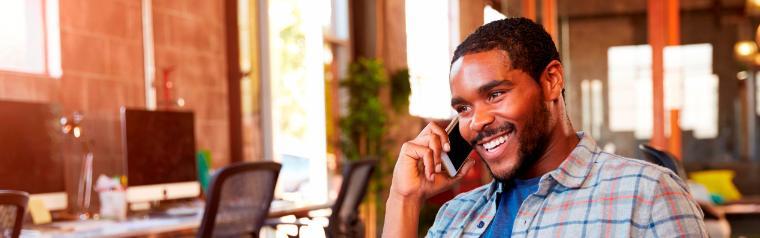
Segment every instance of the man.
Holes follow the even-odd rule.
[[[493,182],[458,196],[440,208],[434,224],[427,233],[428,237],[669,237],[675,236],[706,237],[702,212],[688,193],[685,183],[671,171],[656,165],[603,152],[587,134],[574,130],[565,110],[563,67],[553,41],[540,25],[523,18],[511,18],[493,22],[479,28],[456,49],[450,71],[451,105],[458,113],[460,134],[469,141],[485,163],[494,178]],[[441,155],[450,149],[446,132],[432,122],[415,138],[402,146],[395,168],[386,210],[384,237],[416,237],[420,207],[427,198],[451,187],[473,166],[469,159],[454,179],[441,170]]]

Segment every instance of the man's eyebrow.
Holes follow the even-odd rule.
[[[451,106],[453,107],[460,104],[464,104],[467,102],[461,98],[457,98],[459,97],[455,98],[452,98],[451,101]]]
[[[499,86],[513,86],[514,84],[511,80],[505,79],[501,80],[493,80],[479,87],[478,90],[479,93],[482,94],[486,93],[492,89]]]

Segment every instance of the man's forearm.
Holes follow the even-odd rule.
[[[390,195],[386,203],[385,220],[383,228],[383,233],[382,237],[398,237],[402,238],[407,237],[417,237],[420,210],[421,206],[421,200],[405,198],[397,195]]]

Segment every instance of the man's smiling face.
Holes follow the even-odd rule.
[[[452,107],[458,112],[460,132],[465,139],[471,142],[476,151],[485,162],[496,179],[504,181],[511,179],[522,170],[531,166],[544,152],[548,143],[550,114],[544,101],[541,86],[525,71],[512,68],[512,61],[505,51],[495,49],[461,56],[452,66],[450,79],[452,96]]]

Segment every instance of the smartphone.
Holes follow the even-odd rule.
[[[442,154],[442,160],[444,169],[446,170],[450,177],[455,177],[468,157],[472,150],[471,144],[460,135],[458,117],[455,117],[447,127],[445,131],[447,132],[449,138],[450,150],[449,152]]]

